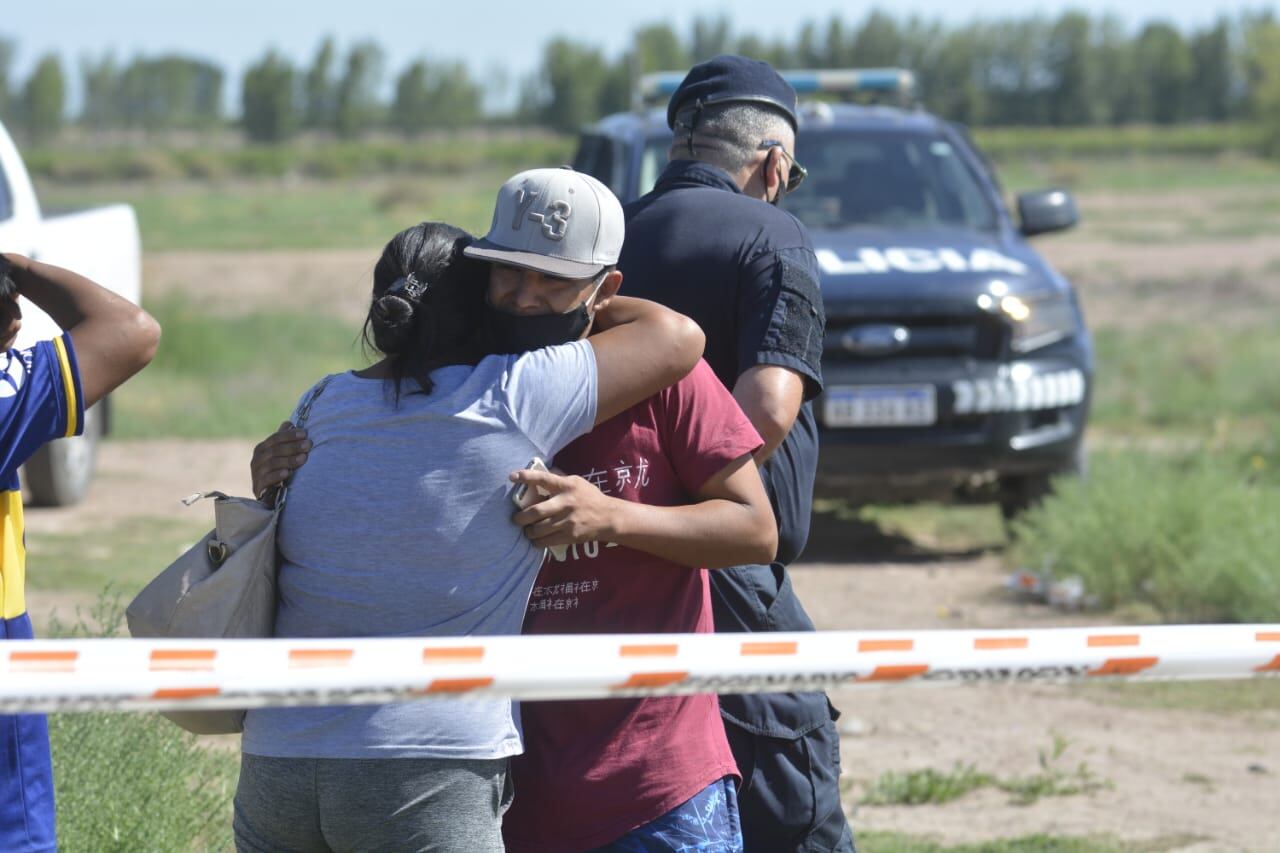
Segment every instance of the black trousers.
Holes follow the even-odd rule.
[[[834,721],[829,721],[796,739],[778,738],[751,733],[726,720],[726,733],[742,777],[738,795],[745,853],[855,853],[852,832],[842,809],[839,786],[840,766],[838,733]]]
[[[720,701],[726,732],[743,780],[738,793],[745,853],[853,853],[853,837],[840,802],[839,778],[840,774],[839,738],[834,719],[838,716],[823,692],[722,695]],[[814,631],[814,626],[796,595],[785,565],[777,563],[723,569],[711,573],[712,602],[717,633],[793,631]]]

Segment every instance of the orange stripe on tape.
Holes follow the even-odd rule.
[[[1257,632],[1256,639],[1259,642],[1280,642],[1280,632]]]
[[[150,652],[150,663],[149,667],[151,671],[212,671],[217,652],[213,650],[169,650],[157,649]]]
[[[741,646],[741,654],[745,656],[764,655],[794,655],[798,652],[798,642],[744,642]]]
[[[882,640],[860,640],[858,646],[858,652],[912,651],[914,648],[914,641],[910,639],[886,639]]]
[[[72,651],[34,652],[30,651],[12,651],[9,656],[11,670],[25,672],[74,672],[79,652]]]
[[[1089,635],[1087,644],[1089,648],[1106,647],[1138,646],[1140,642],[1139,634],[1118,634],[1116,635]]]
[[[658,644],[644,645],[636,644],[634,645],[621,645],[619,652],[621,657],[672,657],[678,654],[678,644]]]
[[[1271,662],[1255,668],[1254,672],[1280,672],[1280,655],[1276,655]]]
[[[220,687],[196,687],[194,688],[163,688],[155,691],[152,698],[158,700],[169,700],[173,699],[184,700],[212,697],[220,695]]]
[[[901,681],[922,675],[928,671],[929,665],[897,665],[893,666],[877,666],[871,675],[857,678],[857,682],[888,681]]]
[[[649,688],[658,688],[676,684],[685,680],[689,674],[686,670],[676,672],[634,673],[627,681],[620,684],[613,685],[610,689]]]
[[[1110,658],[1102,666],[1086,673],[1090,676],[1121,676],[1137,674],[1156,665],[1159,661],[1159,657],[1140,657],[1136,658]]]
[[[1025,637],[992,637],[988,638],[974,638],[974,650],[980,650],[1026,649],[1029,645],[1029,639]]]
[[[289,665],[290,669],[313,668],[342,668],[350,665],[354,653],[353,649],[295,649],[289,651]]]
[[[423,650],[423,663],[444,662],[479,661],[484,658],[484,648],[480,645],[470,647],[428,647]]]
[[[491,686],[495,678],[489,677],[480,677],[478,678],[439,679],[432,680],[424,692],[427,693],[460,693]]]

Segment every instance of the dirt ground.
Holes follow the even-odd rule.
[[[845,799],[857,830],[891,830],[956,843],[1030,835],[1099,835],[1150,843],[1146,849],[1199,851],[1280,850],[1280,707],[1222,715],[1176,708],[1128,707],[1067,685],[839,690],[832,699],[842,711],[843,758],[849,789]],[[821,629],[1046,627],[1107,621],[1097,615],[1061,613],[1015,600],[1001,588],[1006,570],[998,553],[946,553],[906,547],[871,529],[818,527],[820,562],[804,562],[792,571],[798,591]],[[1280,305],[1280,239],[1265,236],[1172,243],[1117,243],[1088,227],[1037,244],[1078,286],[1093,322],[1124,327],[1228,313],[1243,318]],[[304,253],[166,253],[147,256],[144,270],[150,298],[174,294],[227,312],[287,307],[300,297],[356,321],[362,316],[374,250]],[[178,499],[203,488],[246,494],[250,441],[112,441],[103,448],[100,474],[86,503],[73,509],[29,512],[29,536],[108,527],[130,516],[192,518]],[[1082,763],[1107,787],[1090,794],[1045,798],[1030,806],[1011,805],[1008,794],[986,788],[942,806],[855,806],[867,785],[884,772],[952,768],[957,762],[1003,776],[1036,773],[1038,752],[1050,747],[1056,734],[1067,741],[1061,764],[1070,770]],[[92,595],[32,593],[27,598],[38,623],[52,607],[63,611],[91,600]],[[1081,208],[1124,212],[1124,197],[1081,198]]]
[[[1280,239],[1269,233],[1235,236],[1187,232],[1188,223],[1212,222],[1215,211],[1230,210],[1234,201],[1271,201],[1272,191],[1264,188],[1143,194],[1091,193],[1077,196],[1083,222],[1075,230],[1034,240],[1033,246],[1076,286],[1091,327],[1135,328],[1163,322],[1196,322],[1211,318],[1217,323],[1256,320],[1261,312],[1280,309]],[[1129,223],[1138,223],[1147,233],[1117,240],[1115,233]],[[1174,236],[1158,236],[1162,226],[1168,226]]]
[[[1037,774],[1039,752],[1050,748],[1056,734],[1069,743],[1059,762],[1068,773],[1083,764],[1109,787],[1091,794],[1044,798],[1031,805],[1013,805],[1007,793],[983,789],[944,805],[856,807],[853,816],[854,829],[896,831],[958,843],[1032,835],[1079,836],[1104,835],[1135,842],[1151,842],[1154,850],[1223,851],[1280,849],[1276,808],[1280,795],[1280,707],[1249,714],[1220,715],[1188,710],[1117,707],[1071,686],[1006,686],[943,688],[844,689],[833,693],[833,703],[840,709],[844,774],[856,782],[845,804],[849,808],[879,774],[931,768],[946,772],[958,763],[1003,776]],[[1097,615],[1059,613],[1042,606],[1019,603],[1002,589],[1005,571],[995,554],[971,559],[901,562],[806,563],[793,568],[794,583],[820,629],[1057,627],[1105,622]]]

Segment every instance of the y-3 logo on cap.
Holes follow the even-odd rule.
[[[521,188],[516,194],[516,210],[512,225],[513,230],[519,231],[525,219],[539,223],[545,235],[550,239],[558,241],[563,239],[567,232],[567,225],[572,211],[571,204],[562,200],[556,200],[547,205],[544,213],[529,210],[540,193]]]

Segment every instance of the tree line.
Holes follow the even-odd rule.
[[[109,56],[78,63],[83,99],[77,115],[67,116],[67,73],[56,53],[42,57],[24,82],[11,79],[15,43],[0,38],[0,117],[35,140],[49,140],[70,122],[91,129],[204,129],[238,122],[252,142],[281,142],[304,130],[351,139],[375,130],[394,130],[407,136],[492,123],[534,124],[566,133],[604,114],[629,108],[639,73],[684,68],[718,53],[735,52],[766,59],[780,68],[904,67],[915,71],[923,104],[940,115],[975,126],[1064,126],[1256,121],[1277,125],[1275,141],[1280,151],[1280,25],[1271,11],[1223,18],[1186,32],[1159,20],[1129,30],[1116,18],[1071,11],[1054,18],[1035,16],[948,25],[918,17],[900,18],[875,10],[854,25],[839,17],[804,24],[794,38],[769,40],[735,33],[728,17],[698,19],[684,35],[662,23],[635,30],[629,49],[614,58],[585,42],[558,36],[545,45],[539,67],[522,81],[515,106],[503,116],[483,112],[483,86],[463,63],[416,59],[388,80],[384,53],[376,43],[363,40],[340,52],[332,37],[323,41],[308,62],[299,64],[272,49],[246,69],[240,81],[238,117],[226,116],[223,70],[211,62],[183,56],[136,57],[124,64]]]

